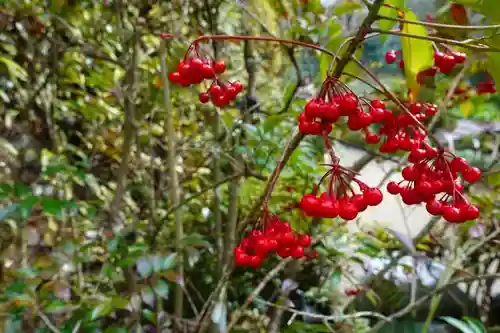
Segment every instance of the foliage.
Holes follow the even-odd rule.
[[[224,264],[231,265],[232,245],[243,237],[242,221],[256,222],[262,207],[255,208],[306,103],[320,86],[333,59],[327,54],[272,42],[227,40],[202,44],[203,51],[226,61],[226,75],[256,88],[222,110],[199,102],[197,87],[184,88],[166,83],[159,64],[164,60],[171,71],[180,62],[190,42],[199,36],[215,34],[269,36],[320,45],[334,53],[347,38],[348,25],[359,24],[366,15],[365,1],[341,1],[327,9],[320,0],[298,1],[85,1],[60,1],[8,1],[0,5],[0,281],[0,332],[128,332],[133,330],[165,332],[176,325],[194,329],[205,316],[221,327],[229,325],[223,313],[227,309],[229,321],[241,314],[232,331],[269,331],[262,325],[276,321],[274,298],[285,281],[295,280],[305,292],[304,298],[315,308],[325,307],[325,316],[343,314],[330,324],[295,319],[282,332],[366,331],[376,324],[355,316],[342,320],[355,312],[344,286],[355,288],[377,305],[383,298],[378,291],[351,275],[352,268],[371,258],[388,258],[392,249],[407,249],[410,245],[427,254],[450,247],[445,224],[438,224],[432,234],[417,240],[365,224],[356,232],[336,219],[312,220],[295,208],[303,193],[308,193],[324,172],[323,141],[308,136],[294,151],[280,175],[268,205],[269,210],[290,222],[295,231],[314,235],[318,259],[291,263],[272,277],[267,274],[283,261],[273,257],[256,270],[237,268],[224,280]],[[454,274],[480,274],[474,256],[498,251],[497,242],[469,236],[472,229],[483,225],[485,235],[497,232],[493,222],[499,218],[498,133],[499,105],[498,94],[477,95],[475,87],[490,76],[498,82],[499,52],[483,53],[463,47],[471,62],[460,85],[468,92],[453,95],[441,113],[435,130],[453,134],[461,120],[488,125],[488,130],[463,136],[453,144],[456,152],[484,170],[483,182],[465,190],[481,208],[481,219],[453,228],[459,249],[480,245],[480,251],[461,262]],[[432,64],[431,41],[394,36],[368,41],[354,53],[403,101],[409,88],[416,88],[416,74]],[[491,30],[432,31],[421,25],[405,24],[402,31],[413,35],[464,40],[483,37],[486,46],[500,48]],[[418,100],[442,102],[459,70],[419,86]],[[392,159],[350,133],[345,123],[337,123],[331,136],[383,161]],[[500,24],[500,16],[495,1],[460,0],[470,11],[482,15],[476,24]],[[355,78],[343,76],[342,80],[365,98],[385,98],[378,90]],[[384,50],[401,47],[407,68],[405,72],[382,63]],[[406,19],[419,19],[404,1],[385,1],[399,10],[383,7],[379,14],[397,19],[400,10]],[[483,332],[478,321],[467,317],[458,325],[458,319],[448,319],[449,324]],[[344,71],[369,81],[355,62],[348,62]],[[174,205],[172,171],[179,177],[180,205]],[[376,27],[388,31],[398,26],[395,21],[381,20]],[[436,10],[436,21],[451,24],[445,10]],[[176,232],[176,213],[180,214],[184,234]],[[168,137],[168,115],[172,115],[174,136]],[[221,316],[213,316],[212,303],[220,304]],[[222,281],[229,281],[223,291],[211,296]],[[166,59],[160,58],[160,43],[167,45]],[[244,307],[247,297],[257,290],[255,301]],[[178,313],[175,289],[184,300]],[[173,112],[164,103],[167,88]],[[174,170],[168,167],[169,156],[175,156]],[[160,34],[170,33],[174,36],[163,42]],[[175,153],[167,145],[175,138]],[[263,290],[256,289],[262,281],[268,281]],[[239,227],[231,233],[231,220]],[[286,306],[283,296],[275,302]],[[208,316],[201,312],[206,304]]]

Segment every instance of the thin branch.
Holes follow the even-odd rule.
[[[245,302],[239,309],[238,313],[235,312],[232,317],[228,327],[228,331],[231,331],[232,327],[238,322],[241,317],[243,313],[248,307],[255,299],[269,282],[271,281],[273,277],[277,274],[285,267],[287,263],[291,261],[291,258],[287,258],[283,260],[270,271],[266,275],[262,280],[247,298]]]
[[[37,314],[42,320],[50,331],[54,333],[61,333],[61,332],[50,320],[36,304],[35,306],[35,310]]]
[[[176,167],[176,155],[175,151],[176,143],[176,135],[174,125],[174,118],[170,95],[170,87],[168,77],[168,69],[166,61],[166,45],[167,41],[161,41],[159,52],[161,71],[161,78],[163,82],[163,92],[164,106],[166,115],[165,124],[165,131],[168,142],[167,160],[171,191],[169,198],[173,208],[180,204],[180,189]],[[182,216],[179,210],[174,211],[176,253],[181,257],[177,264],[177,277],[183,279],[184,275],[183,254],[183,248],[182,244],[183,238],[183,231]],[[179,283],[175,289],[174,316],[182,318],[183,312],[184,287]]]
[[[113,224],[117,224],[121,205],[125,191],[127,178],[127,174],[129,169],[129,161],[135,138],[135,119],[137,80],[139,44],[140,34],[136,30],[135,35],[134,49],[132,55],[130,67],[128,71],[127,83],[128,97],[125,102],[124,113],[123,138],[124,136],[121,158],[121,163],[118,170],[116,183],[117,185],[115,195],[110,205],[110,210],[111,218],[109,226],[111,228]]]
[[[423,21],[413,20],[409,20],[395,17],[391,17],[380,15],[378,15],[378,19],[381,19],[403,23],[406,23],[438,28],[458,29],[461,30],[495,30],[500,29],[500,25],[483,25],[485,26],[479,25],[475,26],[467,25],[455,25],[438,23]]]
[[[350,43],[346,51],[344,56],[338,61],[332,76],[339,78],[341,74],[355,52],[359,46],[363,41],[371,26],[376,20],[378,12],[383,2],[382,0],[377,0],[370,6],[368,14],[365,19],[364,19],[355,36]]]
[[[485,52],[500,52],[500,49],[486,46],[471,45],[466,43],[449,39],[433,36],[421,36],[415,35],[393,30],[388,31],[375,28],[371,28],[370,32],[393,35],[412,38],[432,41],[445,44],[452,45],[456,45],[462,47]]]
[[[492,274],[488,274],[472,276],[454,280],[441,287],[435,289],[426,294],[404,308],[397,312],[391,315],[387,319],[390,321],[400,318],[411,312],[414,309],[429,300],[436,295],[440,294],[445,291],[450,287],[462,283],[468,283],[479,280],[485,280],[500,278],[500,273],[496,273]],[[381,321],[370,330],[370,333],[374,333],[380,330],[386,323]]]
[[[381,94],[385,94],[382,90],[366,80],[355,75],[347,72],[343,72],[342,75],[348,76],[361,82],[369,86],[376,91]]]

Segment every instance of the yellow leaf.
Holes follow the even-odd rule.
[[[433,66],[433,47],[431,41],[408,37],[401,37],[402,51],[404,63],[404,70],[408,88],[411,93],[410,98],[414,99],[417,97],[420,87],[417,81],[417,74],[420,72]],[[402,27],[402,32],[412,35],[425,37],[428,36],[428,32],[424,26],[414,24],[404,23]],[[408,20],[418,20],[417,16],[411,11],[406,11],[404,14],[404,18]]]
[[[461,104],[460,105],[460,110],[464,117],[464,118],[468,118],[468,117],[472,112],[474,108],[473,103],[469,100]]]

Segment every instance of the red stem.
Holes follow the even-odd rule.
[[[205,35],[200,37],[199,37],[192,42],[192,45],[201,42],[209,40],[236,40],[240,41],[247,40],[260,41],[277,42],[277,43],[293,45],[314,49],[329,55],[333,57],[336,54],[318,45],[309,43],[290,40],[272,37],[254,36],[232,35]]]

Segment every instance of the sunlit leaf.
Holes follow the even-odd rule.
[[[379,11],[379,15],[394,18],[398,18],[398,9],[402,10],[406,9],[406,0],[385,0]],[[379,28],[386,31],[391,30],[397,22],[390,20],[379,20]],[[382,34],[381,39],[382,44],[388,36]],[[387,5],[388,6],[384,6],[384,4]]]
[[[458,319],[451,317],[441,317],[440,319],[446,322],[450,325],[460,330],[461,332],[466,333],[475,333],[477,332],[466,323]]]
[[[3,63],[6,67],[11,79],[14,80],[19,79],[24,81],[27,79],[28,75],[25,69],[15,62],[13,60],[3,57],[0,56],[0,63]]]
[[[169,285],[166,281],[159,279],[161,280],[157,280],[153,287],[154,290],[157,295],[163,298],[168,298],[169,290]]]
[[[420,86],[417,81],[417,74],[420,72],[433,66],[433,56],[434,52],[432,42],[428,40],[406,37],[401,37],[402,51],[404,63],[404,70],[408,88],[411,90],[411,95],[414,99],[418,94]],[[428,32],[424,26],[414,24],[404,23],[402,31],[407,34],[424,37],[428,36]],[[411,11],[406,11],[403,17],[408,20],[418,20],[417,16]]]
[[[363,8],[363,6],[358,2],[353,1],[349,0],[345,0],[341,3],[335,5],[334,10],[334,15],[339,16],[346,14],[349,14],[359,9]]]
[[[107,316],[111,314],[113,310],[113,306],[109,300],[107,300],[95,307],[91,314],[91,320],[94,320],[98,318]]]
[[[471,113],[473,112],[474,108],[474,107],[473,103],[469,100],[468,100],[463,103],[461,103],[459,107],[461,112],[464,117],[464,118],[468,118]]]

